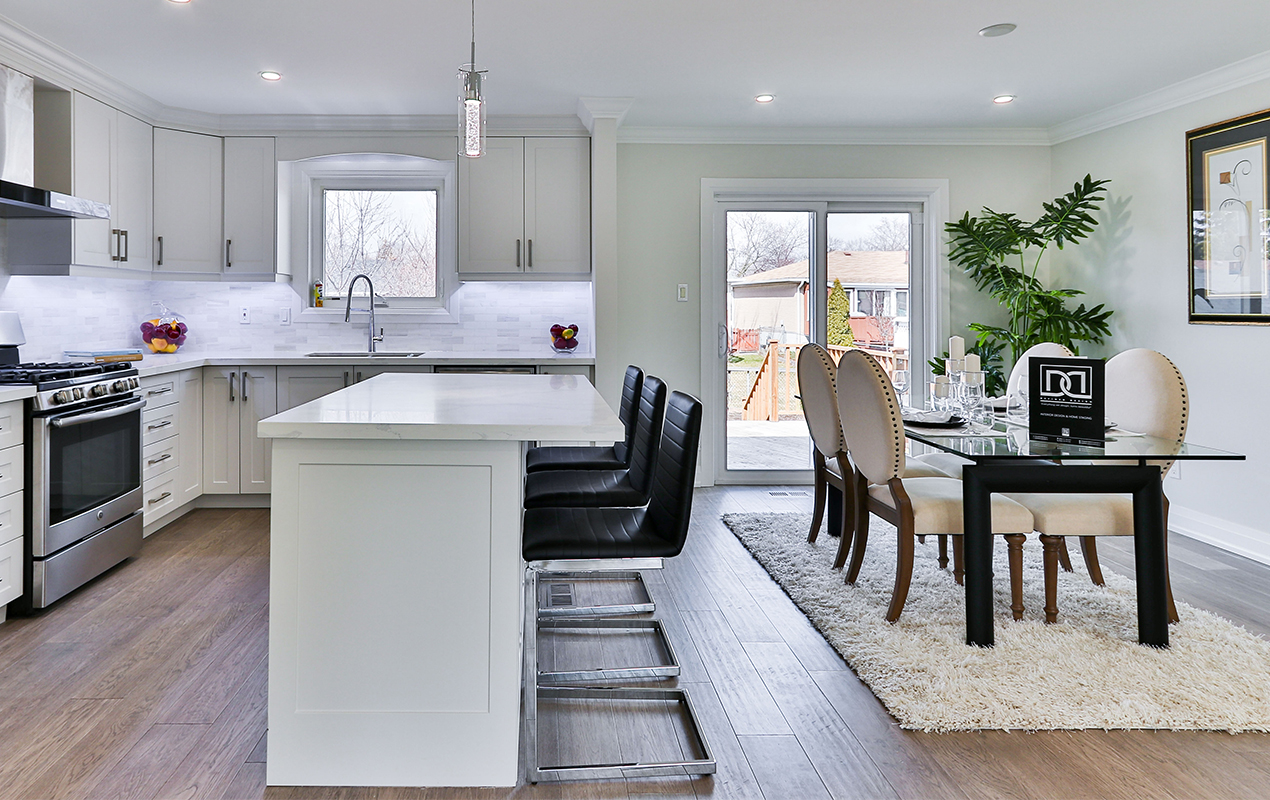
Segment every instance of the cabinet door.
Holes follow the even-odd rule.
[[[434,372],[433,367],[428,365],[414,366],[364,366],[358,365],[353,368],[352,374],[354,383],[363,381],[380,374],[389,373],[406,373],[421,374]]]
[[[229,277],[275,273],[276,215],[276,165],[274,139],[270,137],[227,137],[224,141],[224,230],[226,254],[224,274]]]
[[[259,438],[257,434],[257,423],[262,419],[272,416],[276,413],[276,367],[240,368],[241,387],[240,418],[240,492],[244,494],[269,493],[271,483],[271,440]]]
[[[223,202],[222,138],[160,128],[154,131],[154,234],[156,238],[155,273],[220,273],[223,255],[222,226]]]
[[[523,217],[524,161],[523,139],[489,137],[486,153],[477,159],[459,157],[458,181],[459,209],[459,272],[484,273],[520,273],[525,262],[524,221]]]
[[[114,227],[122,231],[118,246],[119,266],[123,268],[150,271],[152,267],[153,132],[151,126],[126,114],[117,113],[117,166],[112,215]]]
[[[526,271],[534,273],[589,273],[591,260],[590,229],[590,140],[585,138],[527,138],[524,143],[525,173],[524,185],[525,203]]]
[[[180,433],[180,466],[176,481],[177,505],[181,505],[194,499],[202,493],[203,475],[202,453],[203,405],[203,383],[202,372],[196,368],[178,374],[181,385],[178,413]]]
[[[348,386],[353,382],[355,367],[351,366],[277,367],[277,409],[279,413],[303,404]]]
[[[113,203],[118,111],[85,95],[74,93],[72,104],[73,127],[72,148],[72,191],[76,196],[105,203]],[[118,266],[113,259],[116,254],[114,249],[115,237],[111,231],[119,226],[112,220],[74,220],[74,258],[77,265],[103,267]],[[112,216],[116,213],[112,205]]]
[[[238,408],[242,405],[238,369],[223,367],[206,367],[203,373],[203,492],[236,494],[240,492],[239,461],[241,440]]]

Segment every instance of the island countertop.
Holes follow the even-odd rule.
[[[261,438],[482,440],[489,441],[582,440],[609,442],[620,441],[625,435],[623,424],[583,376],[569,375],[402,374],[388,372],[258,422],[258,433]]]

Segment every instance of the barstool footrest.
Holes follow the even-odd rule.
[[[627,603],[580,606],[538,606],[539,618],[628,616],[655,612],[655,606],[641,572],[630,570],[593,572],[589,571],[538,569],[536,575],[537,581],[566,580],[573,583],[626,582],[636,582],[644,600]],[[646,561],[657,562],[651,566],[643,565],[640,569],[653,569],[662,567],[661,559],[631,559],[640,562]],[[576,566],[584,562],[543,562],[565,564]]]
[[[672,644],[660,620],[644,619],[631,620],[613,619],[564,619],[540,619],[537,624],[539,630],[602,629],[613,630],[650,631],[658,637],[670,663],[662,665],[644,665],[632,667],[604,667],[580,670],[562,671],[538,671],[538,684],[583,683],[593,684],[600,682],[676,677],[680,675],[680,665]]]

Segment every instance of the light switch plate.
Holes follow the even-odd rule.
[[[682,283],[678,285],[678,291],[677,298],[678,302],[687,302],[688,298],[688,284]]]
[[[279,309],[279,316],[278,320],[280,325],[286,326],[291,324],[291,307],[284,306]]]

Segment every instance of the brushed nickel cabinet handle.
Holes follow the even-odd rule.
[[[518,238],[516,241],[516,264],[515,264],[518,269],[521,268],[521,239]]]
[[[126,230],[122,230],[123,246],[123,253],[121,261],[128,262],[129,260],[130,249],[129,244],[129,232]]]
[[[243,371],[241,375],[242,401],[247,402],[248,400],[248,382],[249,374],[247,371]]]
[[[172,386],[166,386],[161,388],[149,390],[147,393],[147,396],[152,396],[164,394],[168,393],[174,390]]]
[[[234,392],[234,383],[237,376],[237,372],[231,372],[229,378],[229,395],[230,402],[234,402],[236,398]]]
[[[158,245],[157,266],[162,266],[164,258],[163,257],[163,237],[158,235],[157,240]]]
[[[349,383],[350,372],[346,370],[343,373],[343,384],[346,389],[348,387]]]
[[[161,429],[169,426],[174,423],[170,420],[166,420],[162,422],[157,424],[147,426],[147,430],[151,430]]]
[[[159,463],[172,458],[172,454],[166,453],[161,456],[155,459],[151,459],[147,461],[147,465],[153,465]]]
[[[527,267],[532,270],[533,266],[533,249],[532,251],[533,244],[532,239],[527,239]]]
[[[110,257],[112,261],[120,261],[121,245],[120,235],[121,231],[118,229],[112,229],[111,234],[114,238],[114,251]]]
[[[155,498],[149,500],[147,504],[153,505],[158,503],[171,496],[171,492],[164,492],[163,494]]]
[[[232,262],[230,256],[230,252],[232,240],[226,238],[226,268],[232,268]]]

